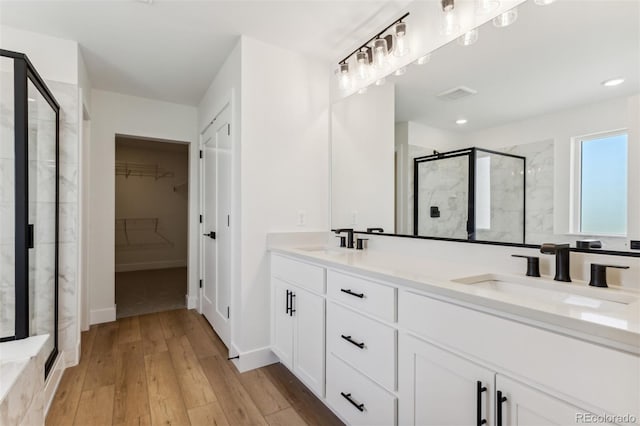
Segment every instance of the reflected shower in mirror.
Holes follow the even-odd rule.
[[[332,227],[368,228],[383,227],[387,233],[426,237],[537,245],[546,242],[565,242],[593,238],[601,241],[604,249],[629,251],[631,240],[640,240],[640,2],[606,1],[579,2],[559,0],[545,7],[528,0],[518,6],[519,20],[507,27],[496,27],[491,21],[478,28],[478,40],[469,46],[454,41],[430,53],[428,63],[411,66],[404,75],[387,79],[387,84],[337,101],[332,108]]]

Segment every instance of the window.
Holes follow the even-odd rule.
[[[628,136],[626,132],[600,134],[578,139],[579,179],[579,232],[584,234],[607,235],[627,235],[627,177],[628,159],[627,152]]]

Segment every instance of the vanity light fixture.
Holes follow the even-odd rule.
[[[426,55],[419,57],[414,63],[418,65],[423,65],[429,62],[430,60],[431,55],[430,54],[426,54]]]
[[[467,124],[468,120],[466,119],[458,119],[457,121],[456,119],[456,124],[461,125]]]
[[[549,5],[555,2],[557,0],[534,0],[534,2],[536,5],[543,6]]]
[[[602,82],[601,84],[606,87],[613,87],[617,86],[621,84],[625,81],[624,78],[612,78],[614,79],[609,79]]]
[[[441,4],[444,15],[444,20],[440,32],[444,35],[451,35],[455,33],[459,30],[459,26],[455,15],[454,8],[454,0],[441,0]]]
[[[479,31],[478,28],[476,28],[469,31],[461,36],[457,38],[458,44],[459,44],[463,46],[469,46],[475,44],[478,40],[479,35]]]
[[[517,20],[518,16],[518,12],[517,8],[513,8],[499,15],[493,19],[493,25],[498,28],[503,28],[511,25]]]
[[[362,81],[367,80],[376,72],[383,77],[376,80],[375,84],[378,85],[384,84],[384,76],[390,64],[389,60],[389,56],[392,52],[396,56],[405,56],[409,51],[407,35],[407,24],[403,21],[410,13],[406,13],[396,20],[348,55],[338,63],[338,69],[336,72],[341,90],[348,91],[352,88],[352,77],[349,65],[351,60],[355,55],[355,63],[352,71],[357,79]],[[442,0],[451,2],[454,0]]]
[[[496,0],[476,0],[476,4],[475,8],[476,14],[480,15],[484,15],[489,13],[496,9],[500,6],[500,2]]]

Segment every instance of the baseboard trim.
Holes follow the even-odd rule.
[[[45,419],[49,410],[54,397],[62,378],[63,373],[65,369],[65,352],[61,352],[58,356],[51,370],[48,378],[45,384],[43,393],[44,399],[44,415]]]
[[[198,298],[199,297],[186,295],[185,297],[186,299],[186,303],[187,309],[196,309],[197,307]]]
[[[90,310],[90,323],[91,325],[115,321],[116,319],[116,307],[114,306],[109,308]]]
[[[145,270],[166,269],[170,268],[187,267],[187,260],[169,260],[165,261],[143,262],[135,263],[131,263],[115,264],[115,272],[125,272]]]
[[[273,364],[279,362],[279,360],[269,347],[265,347],[246,352],[240,352],[232,343],[231,356],[240,356],[232,361],[240,373]]]

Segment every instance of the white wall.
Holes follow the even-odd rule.
[[[394,137],[395,131],[394,114],[394,85],[387,85],[373,88],[363,95],[354,95],[332,104],[331,141],[331,181],[331,227],[363,229],[367,227],[381,227],[386,230],[393,230],[395,225],[394,210],[394,172]]]
[[[442,152],[450,151],[459,148],[463,148],[459,145],[463,143],[461,135],[453,132],[428,126],[424,124],[416,122],[408,122],[408,143],[411,145],[419,146]]]
[[[73,84],[78,84],[78,46],[77,42],[44,35],[0,25],[0,46],[5,49],[27,54],[30,60],[39,73],[44,79]]]
[[[114,174],[115,154],[115,135],[118,134],[166,140],[183,141],[190,144],[190,155],[191,165],[197,165],[198,160],[197,137],[197,112],[195,107],[174,104],[98,90],[92,90],[91,148],[89,169],[89,222],[88,271],[91,314],[91,324],[115,320],[114,290],[114,278],[115,178]],[[198,189],[197,180],[192,180],[190,187],[189,232],[191,237],[190,246],[189,267],[192,272],[197,269],[197,246],[198,198]],[[191,280],[197,279],[195,274],[189,274],[190,288],[198,285]]]

